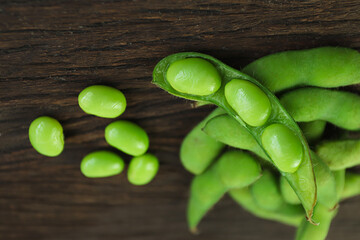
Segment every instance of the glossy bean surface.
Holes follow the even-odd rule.
[[[127,103],[126,104],[126,99],[123,93],[119,90],[115,88],[107,86],[101,85],[94,85],[88,87],[81,91],[78,97],[78,102],[81,109],[86,113],[100,117],[107,118],[115,118],[121,115],[125,111]]]
[[[127,174],[129,182],[135,185],[143,185],[147,184],[153,180],[153,179],[156,175],[159,169],[159,162],[157,158],[157,157],[152,154],[147,153],[143,155],[135,157],[131,160],[129,165]]]
[[[89,178],[97,178],[108,177],[113,176],[119,174],[123,171],[125,165],[123,159],[115,153],[108,151],[96,151],[87,155],[82,159],[80,167],[81,171],[83,175]]]
[[[34,149],[41,154],[46,156],[53,157],[60,155],[64,148],[64,138],[63,129],[60,123],[56,119],[46,116],[41,116],[32,121],[29,127],[29,132],[28,130],[29,138],[30,142]]]
[[[135,156],[139,156],[144,154],[147,150],[149,146],[149,139],[147,133],[141,127],[134,123],[128,121],[120,120],[112,123],[108,125],[105,129],[105,138],[108,144],[130,155]]]

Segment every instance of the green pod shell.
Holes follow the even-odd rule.
[[[238,151],[229,151],[221,155],[219,159],[204,172],[202,174],[195,176],[191,184],[189,202],[188,204],[187,215],[188,224],[191,231],[195,231],[198,224],[205,215],[220,199],[229,189],[245,187],[255,182],[261,175],[261,168],[258,162],[250,155],[244,152],[236,150]]]
[[[236,112],[242,120],[251,126],[262,126],[268,119],[270,115],[271,111],[271,104],[268,97],[266,95],[261,89],[254,84],[248,81],[239,79],[234,79],[226,84],[224,94],[226,99],[229,104]]]
[[[331,170],[340,170],[352,167],[360,164],[360,140],[333,140],[331,141],[325,141],[321,143],[316,146],[316,154],[328,165]]]
[[[185,169],[192,173],[196,175],[202,173],[216,158],[220,153],[225,146],[224,144],[210,137],[203,132],[202,129],[207,121],[212,118],[220,114],[224,114],[224,110],[217,108],[202,121],[191,130],[184,139],[181,145],[180,150],[180,158],[181,162]]]
[[[182,93],[197,95],[201,96],[213,94],[220,88],[221,84],[221,77],[218,72],[216,68],[209,62],[201,58],[187,58],[171,63],[166,73],[166,76],[171,86],[176,90]]]
[[[242,71],[252,76],[273,92],[277,92],[298,86],[315,86],[329,88],[344,86],[360,83],[360,54],[356,50],[340,47],[322,47],[304,50],[286,51],[266,56],[255,61],[246,66]]]
[[[41,116],[32,121],[30,125],[28,135],[29,133],[29,139],[31,144],[35,150],[41,154],[46,156],[53,157],[60,155],[64,148],[64,140],[63,129],[60,123],[56,119],[46,116]]]
[[[78,97],[78,102],[81,109],[86,113],[100,117],[107,118],[115,118],[121,115],[125,111],[126,107],[126,99],[123,93],[117,89],[108,86],[98,85],[94,85],[88,87],[81,91]]]
[[[230,189],[235,188],[241,188],[249,185],[256,181],[261,175],[261,168],[259,163],[250,155],[244,152],[237,150],[232,150],[234,151],[229,151],[225,153],[221,156],[216,164],[215,168],[217,168],[220,178],[223,183],[226,187]]]
[[[349,130],[360,130],[360,96],[352,93],[333,90],[307,87],[291,91],[283,95],[280,99],[280,101],[294,119],[298,122],[307,122],[317,120],[323,120],[331,123],[339,127]]]
[[[340,201],[342,198],[345,186],[345,169],[341,170],[333,171],[333,174],[335,179],[336,185],[336,189],[338,202],[340,202]]]
[[[254,200],[259,207],[266,210],[273,211],[277,210],[280,206],[284,204],[278,185],[277,179],[275,177],[269,170],[265,170],[267,171],[264,171],[262,177],[253,184],[250,188],[250,190],[253,196]]]
[[[134,123],[128,121],[120,120],[109,124],[105,129],[105,138],[108,144],[130,155],[135,156],[139,156],[144,154],[147,150],[149,146],[149,139],[147,134],[144,129]]]
[[[219,176],[216,168],[211,167],[206,171],[199,175],[195,176],[191,183],[189,200],[187,210],[187,220],[189,228],[193,232],[197,232],[197,226],[201,220],[205,215],[222,197],[228,189],[224,185]]]
[[[318,141],[324,133],[326,125],[326,121],[320,120],[314,120],[316,121],[306,122],[302,122],[298,123],[303,132],[304,135],[306,139],[307,139],[309,143],[313,143]]]
[[[298,167],[297,171],[293,173],[282,172],[288,179],[296,190],[306,211],[309,221],[311,221],[312,211],[316,201],[316,185],[311,162],[310,151],[307,142],[302,133],[299,127],[296,123],[281,105],[276,97],[267,89],[251,77],[226,65],[213,57],[199,53],[189,52],[187,53],[180,53],[171,55],[161,60],[155,67],[153,73],[153,83],[170,93],[176,96],[204,103],[214,104],[224,109],[228,114],[239,122],[255,139],[264,151],[264,147],[261,141],[261,136],[264,129],[268,126],[275,123],[281,123],[290,129],[298,137],[303,149],[303,156],[302,161]],[[221,77],[222,82],[220,88],[214,94],[203,96],[184,93],[178,91],[171,86],[167,79],[167,73],[169,66],[175,62],[189,58],[201,58],[212,64],[217,70]],[[259,127],[253,127],[244,122],[241,118],[231,107],[227,102],[224,93],[224,86],[233,79],[238,79],[250,81],[263,91],[271,103],[271,113],[268,119],[264,125]],[[306,183],[306,187],[302,186]],[[269,160],[274,161],[274,159]]]
[[[286,172],[293,173],[297,171],[303,158],[303,150],[301,142],[294,132],[287,127],[281,124],[273,124],[265,128],[261,137],[262,143],[265,149],[269,155],[273,160],[275,164],[281,171]]]
[[[302,221],[305,217],[305,213],[301,205],[291,205],[285,203],[279,207],[276,211],[271,211],[260,208],[255,202],[253,197],[248,187],[238,189],[229,190],[229,194],[233,200],[246,210],[258,217],[279,222],[291,226],[298,227]]]
[[[153,180],[157,173],[159,168],[159,162],[157,158],[157,157],[152,154],[147,153],[143,155],[135,157],[131,160],[129,165],[127,174],[129,182],[135,185],[143,185],[147,184]]]
[[[338,202],[338,198],[337,185],[336,180],[334,175],[329,168],[316,154],[312,152],[312,157],[314,170],[316,179],[317,187],[317,197],[318,202],[327,207],[328,209],[332,210],[337,207]]]
[[[295,239],[298,240],[325,240],[329,230],[331,223],[332,219],[336,216],[337,210],[330,211],[328,208],[320,203],[317,203],[315,207],[314,212],[313,218],[315,222],[319,223],[320,224],[316,225],[310,223],[304,219],[298,229],[296,233],[296,235]]]
[[[81,171],[83,175],[89,178],[99,178],[113,176],[119,174],[123,171],[125,165],[123,159],[115,153],[107,151],[95,151],[85,156],[82,160],[80,167]]]
[[[298,204],[302,203],[301,202],[291,186],[288,182],[285,177],[281,176],[280,179],[280,187],[281,193],[283,197],[283,198],[287,203],[295,205]]]
[[[346,172],[345,177],[345,183],[342,194],[341,196],[342,200],[350,198],[356,196],[360,195],[360,174],[348,172]]]

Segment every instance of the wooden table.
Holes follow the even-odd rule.
[[[208,215],[200,225],[201,235],[193,236],[187,230],[185,215],[189,184],[192,176],[184,170],[179,161],[178,152],[181,141],[188,131],[210,111],[210,107],[192,109],[189,101],[173,97],[150,83],[154,66],[162,58],[170,54],[183,51],[195,51],[209,54],[236,68],[241,68],[256,58],[279,51],[330,45],[360,49],[360,1],[319,1],[315,0],[295,1],[258,0],[254,1],[119,1],[11,0],[7,1],[1,0],[0,5],[0,239],[78,239],[175,240],[194,239],[198,240],[241,239],[292,239],[295,229],[280,224],[256,218],[244,211],[226,196]],[[122,90],[128,101],[128,108],[120,118],[134,121],[146,129],[150,136],[150,151],[158,156],[161,162],[160,172],[152,183],[143,187],[131,186],[126,179],[126,174],[104,179],[87,179],[80,174],[79,165],[82,157],[93,150],[110,149],[104,139],[104,129],[112,120],[86,115],[77,105],[77,95],[82,89],[93,84],[106,84]],[[58,157],[52,158],[45,157],[34,151],[28,140],[28,126],[33,119],[42,115],[49,115],[58,119],[63,125],[66,137],[65,151]],[[341,204],[340,212],[334,222],[328,239],[356,240],[360,238],[360,198],[354,198]],[[123,156],[128,163],[129,157]]]

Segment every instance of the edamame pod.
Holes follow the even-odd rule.
[[[293,118],[298,122],[307,122],[317,120],[323,120],[331,123],[339,127],[349,130],[360,130],[360,96],[352,93],[326,89],[314,88],[308,87],[291,91],[283,95],[280,99],[281,104],[285,107]]]
[[[216,140],[227,145],[237,148],[251,151],[264,159],[268,159],[264,152],[251,134],[241,125],[233,118],[226,114],[222,114],[214,117],[208,120],[204,126],[203,130],[207,135]]]
[[[189,201],[188,205],[187,214],[188,224],[191,231],[196,231],[196,227],[204,216],[220,199],[229,189],[240,188],[250,185],[261,176],[261,169],[259,163],[250,155],[241,151],[228,151],[221,156],[213,165],[202,174],[195,176],[191,184]]]
[[[294,191],[291,186],[288,182],[285,177],[281,176],[280,179],[280,187],[281,193],[285,202],[289,203],[294,205],[299,204],[301,203],[298,197]]]
[[[309,143],[313,143],[319,140],[323,134],[325,130],[326,125],[326,121],[320,120],[314,120],[316,121],[306,122],[302,122],[298,123],[300,128],[301,128],[303,133],[305,137],[308,141]]]
[[[301,205],[292,205],[284,203],[282,206],[275,211],[269,211],[261,208],[256,204],[252,195],[248,187],[238,189],[229,190],[229,194],[233,200],[246,210],[254,215],[265,219],[277,221],[282,223],[288,225],[296,227],[299,226],[303,219],[304,219],[305,213]]]
[[[343,170],[332,171],[335,179],[336,185],[336,190],[337,194],[338,202],[342,199],[343,191],[344,193],[345,181],[345,174],[346,172],[344,168]]]
[[[325,141],[316,146],[316,153],[320,158],[324,160],[331,170],[339,170],[349,168],[360,164],[360,140],[334,140],[330,141]]]
[[[314,215],[313,217],[314,221],[319,223],[318,225],[314,225],[308,222],[304,219],[298,229],[296,233],[296,235],[295,239],[298,240],[325,240],[329,230],[332,219],[336,216],[337,210],[331,211],[325,206],[320,203],[317,203],[314,210]]]
[[[282,107],[280,103],[272,93],[258,82],[249,76],[242,73],[226,65],[212,57],[204,54],[196,53],[177,53],[169,56],[161,60],[156,66],[153,73],[153,83],[157,85],[172,94],[179,97],[202,102],[212,103],[224,109],[228,114],[234,118],[248,131],[252,134],[263,150],[265,150],[261,141],[261,137],[264,129],[272,124],[282,124],[288,128],[298,139],[301,145],[303,158],[299,164],[296,172],[292,173],[293,168],[289,169],[291,171],[282,173],[293,183],[292,185],[296,190],[305,209],[309,220],[311,221],[312,211],[316,201],[316,185],[311,162],[309,147],[298,126],[286,111]],[[215,67],[222,78],[221,87],[216,91],[209,95],[194,95],[190,90],[185,93],[178,91],[172,87],[167,78],[167,72],[172,63],[189,58],[200,58],[207,61]],[[264,125],[256,127],[250,125],[244,121],[241,117],[229,104],[225,96],[224,88],[232,79],[238,79],[248,81],[253,84],[263,92],[269,100],[271,104],[271,113]],[[180,70],[186,72],[188,65],[184,65]],[[307,185],[306,189],[300,185]],[[275,163],[277,159],[271,159]],[[186,87],[191,88],[191,86]],[[301,177],[301,182],[299,181]]]
[[[185,169],[194,174],[201,174],[216,158],[225,146],[224,144],[210,137],[203,132],[202,129],[207,121],[212,118],[221,114],[224,114],[224,110],[217,108],[196,126],[187,135],[184,139],[181,145],[180,150],[180,158],[181,162]]]
[[[344,86],[360,83],[360,54],[356,50],[340,47],[322,47],[304,50],[286,51],[266,56],[255,61],[246,66],[242,71],[258,80],[272,92],[277,92],[294,87],[306,85],[329,88]]]
[[[353,173],[349,172],[346,172],[345,177],[345,183],[341,198],[342,198],[342,200],[350,198],[356,196],[360,194],[360,174]]]
[[[260,208],[271,211],[276,211],[284,202],[281,195],[278,185],[277,179],[275,177],[269,170],[265,170],[262,175],[260,179],[253,184],[250,188],[250,190],[256,203]]]
[[[46,156],[53,157],[57,156],[63,151],[64,147],[64,140],[63,129],[60,123],[56,119],[46,116],[41,116],[32,121],[29,128],[29,139],[31,144],[37,152],[41,154]]]

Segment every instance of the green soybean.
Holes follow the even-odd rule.
[[[91,178],[99,178],[113,176],[119,174],[123,171],[125,165],[123,159],[115,153],[108,151],[95,151],[85,156],[82,160],[80,168],[84,176]]]
[[[187,212],[187,217],[189,228],[194,232],[197,226],[206,213],[214,206],[229,189],[236,188],[241,188],[249,185],[256,181],[261,175],[261,168],[257,161],[250,155],[241,151],[230,151],[223,154],[213,165],[200,175],[195,176],[191,183],[190,194]]]
[[[281,193],[283,197],[283,198],[287,203],[297,205],[295,204],[300,204],[301,202],[291,186],[288,182],[285,177],[281,176],[280,179],[280,187]]]
[[[171,63],[166,74],[169,84],[177,91],[188,94],[192,94],[201,96],[213,94],[220,88],[221,84],[221,77],[218,72],[216,68],[209,62],[201,58],[187,58]]]
[[[260,126],[264,124],[268,119],[270,115],[271,111],[271,104],[268,98],[263,91],[254,84],[248,81],[238,79],[234,79],[226,84],[224,94],[226,99],[229,104],[236,112],[240,116],[243,121],[252,126]]]
[[[296,233],[296,235],[295,239],[298,240],[325,240],[329,230],[332,219],[336,216],[337,210],[330,211],[328,208],[320,203],[317,203],[314,209],[314,214],[313,218],[315,222],[319,223],[318,225],[314,225],[308,222],[304,219],[298,229]]]
[[[261,141],[261,136],[264,129],[274,123],[280,123],[284,125],[292,131],[294,135],[298,138],[302,146],[303,156],[296,172],[286,174],[286,172],[282,172],[293,184],[306,211],[308,217],[311,222],[312,210],[316,201],[316,186],[311,161],[309,148],[307,142],[303,136],[299,127],[281,105],[277,99],[272,93],[253,78],[234,69],[226,65],[213,57],[204,54],[196,53],[177,53],[169,56],[161,60],[154,69],[153,74],[153,83],[157,85],[161,88],[176,96],[204,103],[212,103],[224,109],[228,114],[239,122],[253,136],[263,150],[265,149]],[[199,95],[196,93],[182,93],[176,90],[171,86],[166,76],[170,65],[176,62],[180,63],[177,67],[181,68],[182,63],[177,61],[191,58],[200,58],[207,61],[214,66],[221,77],[221,86],[215,93],[208,95]],[[258,127],[254,127],[244,122],[241,118],[231,107],[226,100],[224,93],[225,85],[234,79],[246,80],[254,84],[265,93],[271,104],[271,112],[269,117],[265,124]],[[185,88],[191,88],[184,82]],[[307,188],[300,186],[306,184]],[[270,158],[271,162],[275,160]]]
[[[350,140],[337,140],[325,141],[317,145],[316,150],[317,155],[324,160],[331,170],[339,170],[349,168],[360,164],[360,140],[354,140],[348,139]]]
[[[261,137],[262,143],[265,149],[275,164],[281,171],[293,173],[297,171],[304,156],[301,142],[294,132],[287,127],[281,124],[273,124],[265,128]]]
[[[305,213],[301,205],[293,205],[285,203],[279,207],[276,211],[271,211],[260,208],[256,203],[248,187],[230,190],[229,194],[233,200],[246,210],[254,215],[265,219],[277,221],[284,224],[296,227],[299,226],[302,221],[305,217]]]
[[[112,123],[108,125],[105,129],[105,138],[108,144],[130,155],[135,156],[139,156],[144,154],[147,150],[149,146],[149,139],[147,133],[139,126],[134,123],[128,121],[120,120]]]
[[[41,116],[32,121],[30,125],[28,135],[29,133],[29,139],[31,144],[35,150],[41,154],[46,156],[53,157],[57,156],[63,151],[64,147],[64,140],[63,129],[60,123],[56,119],[46,116]]]
[[[266,56],[255,61],[246,66],[242,71],[254,77],[273,92],[277,92],[294,87],[299,86],[307,85],[330,88],[350,85],[360,83],[360,54],[356,50],[340,47],[322,47],[305,50],[287,51]]]
[[[341,195],[342,200],[350,198],[356,196],[360,194],[360,174],[350,172],[346,172],[345,177],[345,182],[342,194]]]
[[[317,120],[323,120],[331,123],[339,127],[350,130],[360,130],[360,96],[352,93],[333,90],[308,87],[294,90],[283,95],[280,99],[280,101],[294,119],[299,122],[307,122]]]
[[[268,170],[264,171],[262,177],[253,184],[250,188],[250,190],[253,196],[254,200],[259,207],[266,210],[273,211],[277,210],[284,202],[281,195],[278,185],[276,177]]]
[[[153,155],[148,153],[141,156],[134,157],[131,161],[128,168],[128,181],[133,184],[136,185],[143,185],[147,184],[151,181],[153,180],[157,173],[159,168],[159,163],[158,159]]]
[[[221,108],[217,108],[202,121],[190,131],[184,139],[181,145],[180,150],[180,158],[181,162],[185,169],[194,174],[201,174],[216,158],[225,146],[224,144],[210,137],[203,132],[202,129],[207,121],[212,118],[220,114],[222,114],[225,112]]]
[[[122,92],[112,87],[100,85],[94,85],[88,87],[81,91],[78,97],[78,102],[81,109],[86,113],[100,117],[107,118],[115,118],[121,115],[125,111],[126,107],[126,98]]]

